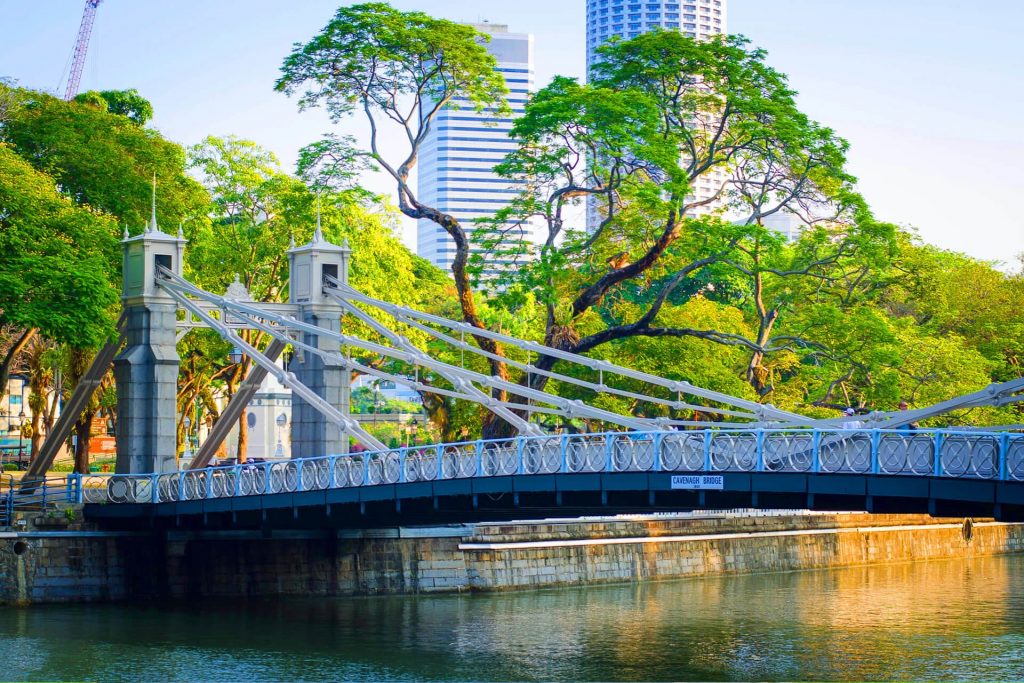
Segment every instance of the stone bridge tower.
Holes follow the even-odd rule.
[[[341,306],[323,294],[324,279],[329,276],[347,284],[350,250],[347,243],[340,247],[326,241],[323,236],[318,215],[316,228],[311,242],[288,250],[290,276],[289,303],[298,307],[298,320],[335,332],[340,332]],[[315,408],[293,394],[291,430],[292,457],[312,457],[348,453],[348,435]],[[288,368],[299,381],[347,416],[350,410],[350,372],[340,363],[326,360],[314,354],[297,351],[291,360]],[[325,350],[338,352],[338,341],[312,334],[303,334],[303,343]]]
[[[116,471],[120,473],[166,472],[176,470],[176,400],[179,360],[176,350],[177,303],[156,284],[157,268],[161,266],[181,275],[185,241],[180,233],[175,237],[160,231],[156,222],[155,187],[151,219],[142,234],[129,238],[126,229],[123,243],[123,283],[122,304],[126,327],[126,346],[113,362],[118,395],[117,448]]]

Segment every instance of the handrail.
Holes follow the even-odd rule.
[[[7,491],[3,498],[3,513],[0,517],[4,522],[0,526],[10,525],[16,512],[26,510],[37,510],[44,513],[48,505],[62,503],[76,503],[80,498],[76,492],[81,480],[70,476],[51,477],[44,479],[35,479],[30,482],[25,482],[24,478],[17,482],[12,475],[8,474]]]
[[[629,472],[712,473],[735,472],[784,472],[842,474],[868,474],[1018,481],[1024,482],[1024,434],[995,434],[946,429],[909,431],[873,429],[833,430],[787,428],[783,429],[663,431],[523,436],[507,439],[475,440],[227,466],[163,473],[69,475],[69,487],[81,502],[150,503],[461,478],[560,473]]]

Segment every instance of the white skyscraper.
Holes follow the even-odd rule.
[[[595,64],[597,48],[615,35],[622,39],[629,39],[656,28],[677,30],[692,38],[707,38],[720,33],[727,33],[726,10],[727,0],[587,0],[587,58],[588,68]]]
[[[486,48],[497,59],[497,70],[504,76],[509,92],[508,101],[513,113],[512,117],[500,117],[489,111],[476,112],[464,99],[455,101],[461,108],[448,107],[440,113],[422,147],[418,180],[419,200],[454,216],[471,237],[477,219],[491,216],[510,202],[519,191],[516,182],[499,178],[492,168],[517,146],[508,134],[514,117],[523,112],[528,94],[534,89],[533,36],[529,34],[510,33],[507,26],[485,23],[472,25],[492,38]],[[442,269],[449,270],[455,254],[454,242],[443,228],[428,220],[419,220],[417,228],[417,253]],[[518,236],[535,242],[537,226],[530,223]],[[503,262],[489,257],[487,273],[493,274],[501,270]],[[474,253],[482,251],[474,245]]]
[[[628,40],[653,29],[677,30],[690,37],[704,39],[727,32],[726,0],[587,0],[587,58],[588,70],[598,61],[597,48],[613,37]],[[718,192],[726,177],[720,172],[714,171],[699,178],[690,201],[696,199],[703,200],[713,196]],[[588,212],[588,224],[593,228],[599,219],[595,205],[591,202]],[[707,206],[694,209],[693,213],[704,213],[718,209],[717,202]]]

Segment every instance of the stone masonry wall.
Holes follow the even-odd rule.
[[[156,593],[159,580],[159,564],[152,561],[160,555],[155,540],[143,537],[81,535],[76,537],[40,534],[4,535],[0,539],[0,604],[22,604],[52,602],[77,602],[121,600],[141,594],[152,595]]]
[[[173,540],[147,536],[122,537],[0,534],[0,603],[111,600],[162,597],[406,594],[423,592],[488,591],[551,586],[664,579],[712,574],[777,571],[1024,552],[1024,525],[977,521],[966,534],[963,519],[935,519],[919,516],[849,515],[637,520],[477,526],[461,536],[424,537],[423,530],[395,530],[394,538],[197,538]]]
[[[792,529],[792,522],[762,518],[744,519],[735,532],[723,528],[722,520],[707,520],[686,531],[696,538],[656,542],[664,527],[643,542],[613,543],[593,538],[582,540],[576,534],[580,529],[562,529],[558,539],[504,542],[521,534],[523,530],[494,528],[464,544],[471,589],[492,590],[663,579],[714,574],[764,572],[835,567],[874,563],[977,556],[1024,551],[1024,525],[1007,525],[984,522],[972,524],[970,540],[966,540],[962,520],[907,519],[896,516],[867,520],[860,515],[809,520],[803,532]],[[613,539],[619,530],[610,529]]]

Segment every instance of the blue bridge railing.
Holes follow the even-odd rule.
[[[66,491],[82,503],[156,503],[465,478],[562,473],[635,472],[780,472],[869,474],[1024,481],[1024,434],[941,430],[708,430],[702,431],[627,432],[527,437],[399,448],[382,451],[236,465],[175,472],[133,475],[110,474],[70,475]]]
[[[62,476],[31,480],[18,479],[9,474],[0,476],[0,526],[11,526],[19,513],[30,514],[44,514],[55,505],[64,505],[81,501],[82,497],[78,488],[82,483],[80,478]]]

